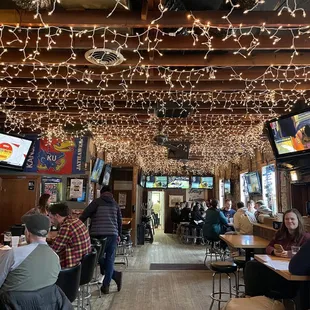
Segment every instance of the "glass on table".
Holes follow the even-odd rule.
[[[298,246],[292,246],[291,249],[292,255],[298,254],[297,253],[300,249],[300,247]]]
[[[11,244],[12,248],[18,247],[19,241],[19,236],[12,236],[11,240]]]

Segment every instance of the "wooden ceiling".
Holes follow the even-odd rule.
[[[95,7],[105,9],[91,9],[87,0],[57,2],[53,12],[41,10],[39,16],[35,11],[23,11],[11,0],[2,0],[0,7],[0,130],[26,133],[35,132],[45,135],[61,135],[68,131],[75,134],[91,131],[101,148],[114,150],[113,159],[125,138],[131,138],[131,148],[144,148],[152,152],[153,138],[160,133],[166,134],[170,140],[189,141],[193,144],[191,157],[199,156],[203,160],[192,165],[208,170],[213,157],[218,164],[257,146],[264,121],[289,111],[297,101],[309,102],[310,30],[308,8],[304,1],[295,1],[297,6],[287,7],[286,1],[269,0],[264,4],[259,1],[214,1],[214,10],[210,10],[199,1],[181,1],[137,0],[116,5],[113,1],[97,1]],[[85,52],[95,48],[106,48],[120,52],[125,59],[120,65],[109,67],[94,65],[85,58]],[[126,155],[121,152],[124,160],[137,160],[140,155],[135,151]],[[223,156],[217,156],[216,144],[222,148]],[[167,117],[175,114],[171,110],[181,117]],[[208,144],[203,149],[197,145]],[[234,137],[228,139],[225,132]]]

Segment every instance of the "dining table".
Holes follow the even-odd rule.
[[[264,249],[268,246],[269,242],[269,241],[263,238],[256,236],[252,235],[230,234],[226,234],[224,235],[220,235],[220,239],[224,241],[225,243],[231,247],[241,249],[245,249],[245,258],[248,262],[251,258],[253,249]]]

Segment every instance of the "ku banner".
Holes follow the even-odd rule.
[[[48,143],[46,139],[36,140],[27,159],[24,171],[27,172],[33,172],[45,174],[85,174],[85,166],[87,146],[87,137],[82,138],[77,138],[66,141],[60,141],[56,139],[52,139],[51,143]]]

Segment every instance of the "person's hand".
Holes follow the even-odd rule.
[[[119,235],[117,238],[117,243],[120,243],[121,239]]]
[[[275,256],[280,257],[287,258],[288,256],[288,251],[276,251],[275,249],[274,254]]]

